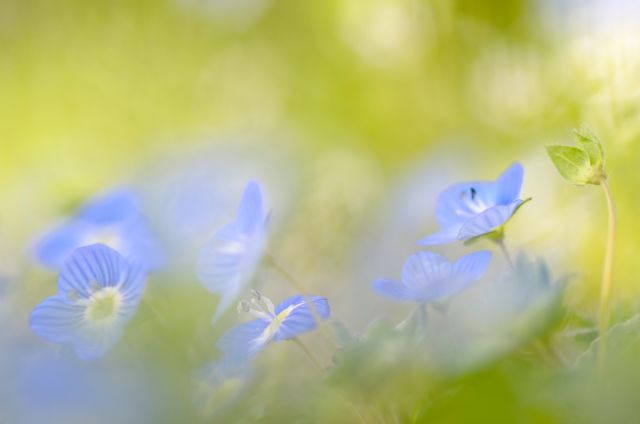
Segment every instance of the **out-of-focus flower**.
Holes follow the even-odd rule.
[[[301,334],[315,329],[317,325],[316,318],[325,319],[330,316],[330,308],[326,298],[317,296],[306,296],[298,295],[290,297],[274,307],[272,301],[255,291],[253,298],[247,302],[241,302],[239,307],[257,317],[257,319],[235,326],[221,337],[216,346],[223,352],[224,357],[231,358],[236,361],[241,361],[249,359],[263,349],[269,342],[291,339]],[[310,309],[307,301],[313,304]]]
[[[420,245],[435,245],[447,243],[457,240],[464,241],[494,232],[500,234],[504,225],[524,202],[520,197],[524,171],[522,165],[516,162],[500,175],[496,181],[489,182],[485,181],[465,182],[452,185],[439,196],[436,207],[436,217],[441,230],[421,240]]]
[[[443,257],[431,252],[419,252],[411,255],[403,267],[401,283],[385,279],[376,280],[373,284],[373,288],[379,293],[393,299],[403,301],[412,301],[422,303],[439,301],[445,299],[462,291],[472,283],[480,278],[487,268],[491,258],[491,253],[487,251],[479,251],[464,256],[454,263],[450,263]]]
[[[203,286],[211,292],[221,296],[213,319],[214,323],[229,307],[249,284],[259,265],[263,255],[266,244],[266,237],[269,215],[264,209],[261,187],[253,181],[247,184],[242,196],[235,220],[218,231],[202,250],[199,258],[198,269],[198,276]]]
[[[54,268],[59,268],[71,252],[78,247],[99,243],[107,245],[121,253],[126,257],[141,263],[149,269],[161,267],[164,261],[162,250],[153,236],[141,214],[140,200],[133,190],[126,188],[114,190],[98,196],[90,200],[82,206],[76,215],[45,235],[36,245],[36,257],[42,264]]]
[[[84,360],[93,360],[102,356],[112,348],[120,338],[123,327],[132,317],[142,296],[146,275],[142,267],[128,262],[116,251],[102,244],[96,244],[76,249],[67,259],[60,270],[57,294],[45,300],[32,311],[30,318],[30,328],[39,336],[54,343],[73,344],[76,355]]]

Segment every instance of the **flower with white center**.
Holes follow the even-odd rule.
[[[436,208],[436,218],[442,229],[418,242],[423,245],[437,245],[457,241],[464,241],[494,232],[501,233],[503,226],[526,201],[519,198],[523,179],[524,171],[522,165],[516,162],[501,174],[496,181],[484,181],[466,182],[455,184],[444,191],[438,198]]]
[[[198,276],[203,286],[211,292],[221,296],[213,319],[214,323],[237,299],[250,283],[261,261],[266,245],[266,236],[268,220],[268,213],[264,211],[261,188],[257,183],[252,181],[246,186],[242,196],[235,220],[219,230],[201,252],[198,265]]]
[[[67,259],[60,270],[57,294],[45,300],[32,311],[30,318],[30,326],[32,331],[44,339],[56,343],[73,345],[76,355],[84,360],[94,360],[106,354],[119,340],[124,326],[131,318],[137,308],[143,292],[146,276],[142,267],[131,264],[116,251],[102,244],[96,244],[76,249]]]
[[[240,361],[249,359],[263,349],[268,343],[291,339],[303,333],[311,331],[317,327],[316,319],[327,319],[330,314],[329,304],[326,298],[317,296],[306,296],[298,295],[290,297],[274,307],[273,303],[267,298],[254,291],[252,300],[240,303],[239,309],[249,312],[254,315],[257,319],[235,326],[221,337],[216,346],[224,353],[225,357]],[[307,302],[312,302],[312,310]]]

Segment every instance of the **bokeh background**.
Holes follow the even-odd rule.
[[[327,0],[320,2],[285,0],[44,1],[0,0],[0,294],[3,298],[0,346],[31,371],[44,344],[26,328],[29,310],[54,290],[56,274],[35,265],[31,248],[39,236],[93,194],[120,185],[134,185],[142,191],[150,220],[172,251],[172,268],[151,280],[147,296],[154,309],[142,306],[138,323],[124,340],[144,347],[118,353],[103,369],[91,369],[119,378],[106,368],[125,361],[125,369],[157,376],[164,385],[126,373],[116,382],[141,392],[126,381],[167,388],[160,396],[177,421],[202,419],[190,399],[191,380],[184,374],[216,356],[214,342],[222,329],[212,329],[208,322],[216,301],[197,284],[194,263],[199,247],[232,216],[243,185],[250,177],[263,182],[274,218],[270,250],[314,291],[329,297],[335,315],[354,332],[362,332],[377,316],[400,321],[408,309],[380,299],[370,289],[370,281],[379,276],[397,277],[405,256],[417,250],[416,241],[436,228],[432,206],[440,190],[459,179],[493,179],[515,159],[525,164],[524,196],[534,198],[512,221],[506,240],[512,250],[543,257],[555,276],[570,276],[562,300],[574,318],[590,322],[595,317],[606,224],[604,198],[597,187],[578,188],[563,182],[545,156],[544,145],[571,142],[571,130],[586,122],[604,143],[612,192],[617,202],[619,225],[615,259],[614,322],[630,317],[638,308],[640,293],[637,259],[640,137],[640,4],[630,0],[508,0],[504,1],[442,0]],[[292,354],[278,345],[259,372],[266,383],[249,393],[272,393],[287,384],[310,385],[307,372],[283,372]],[[233,420],[288,420],[286,396],[272,395],[245,415],[232,408]],[[351,388],[339,385],[311,387],[306,395],[323,399],[305,412],[325,419]],[[486,383],[486,395],[516,406],[539,389],[512,391]],[[271,271],[265,271],[259,283],[277,299],[290,290]],[[150,420],[158,398],[126,408]],[[528,422],[555,422],[566,416],[536,411]],[[406,419],[385,409],[381,418],[372,411],[364,421]],[[469,250],[461,245],[439,250],[453,257]],[[124,360],[132,355],[150,367],[145,371]],[[24,375],[3,380],[2,385],[29,380]],[[479,408],[483,402],[463,397],[457,400]],[[493,372],[470,383],[494,381]],[[443,422],[452,419],[444,403]],[[281,377],[264,378],[271,368]]]

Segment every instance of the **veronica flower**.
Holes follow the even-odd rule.
[[[254,291],[254,297],[248,302],[241,302],[239,309],[252,313],[257,319],[235,326],[219,339],[217,346],[227,358],[233,358],[238,361],[249,359],[263,349],[268,343],[291,339],[301,334],[315,329],[317,325],[316,318],[325,319],[330,316],[330,309],[326,298],[317,296],[304,296],[300,295],[292,296],[276,306],[267,298]],[[307,302],[313,303],[311,310]]]
[[[487,251],[479,251],[461,257],[458,261],[451,263],[441,256],[431,252],[419,252],[411,255],[403,266],[401,282],[384,279],[376,280],[373,284],[373,288],[379,293],[394,300],[427,303],[440,301],[450,297],[464,290],[481,277],[486,270],[491,258],[491,253]]]
[[[240,203],[235,220],[218,231],[207,245],[201,251],[198,266],[198,276],[203,286],[211,292],[221,296],[213,321],[218,319],[238,297],[249,284],[261,261],[266,245],[266,233],[268,221],[268,213],[264,211],[261,188],[256,182],[249,182],[245,188]]]
[[[113,347],[120,338],[124,325],[131,319],[142,296],[146,276],[141,266],[134,266],[126,260],[116,251],[102,244],[96,244],[77,249],[70,255],[61,268],[58,283],[58,293],[39,304],[31,313],[30,324],[32,331],[44,339],[56,343],[73,345],[76,355],[84,360],[92,360],[101,357]]]
[[[126,256],[144,264],[147,268],[156,268],[162,265],[164,258],[159,246],[141,215],[140,200],[134,192],[128,189],[118,189],[98,196],[90,200],[81,207],[75,216],[43,236],[36,246],[36,257],[42,264],[54,268],[59,268],[71,252],[78,247],[99,243],[107,245]]]
[[[523,179],[523,166],[516,162],[500,175],[496,181],[487,182],[485,181],[467,182],[455,184],[444,191],[438,198],[436,208],[436,217],[441,230],[421,240],[420,245],[436,245],[451,242],[456,240],[465,241],[480,236],[495,232],[499,236],[504,225],[525,201],[519,198]]]

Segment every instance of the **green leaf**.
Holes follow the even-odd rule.
[[[592,169],[588,153],[578,147],[557,145],[547,146],[547,151],[550,158],[561,176],[570,182],[580,185],[584,185],[591,182]]]
[[[602,145],[596,135],[591,132],[586,126],[583,126],[579,129],[575,129],[574,132],[578,146],[584,150],[588,155],[590,164],[594,167],[602,167],[604,160],[604,153]]]

